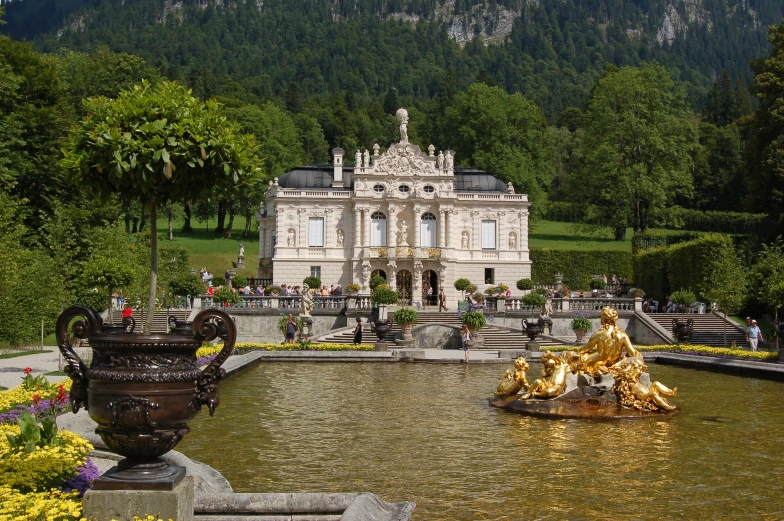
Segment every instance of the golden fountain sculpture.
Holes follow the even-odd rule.
[[[633,346],[629,337],[617,324],[618,314],[615,309],[607,307],[602,310],[601,321],[602,326],[578,352],[564,352],[558,355],[547,351],[540,357],[543,365],[542,376],[529,386],[525,372],[529,367],[523,356],[514,361],[514,371],[507,369],[502,376],[491,405],[537,416],[582,417],[600,417],[611,418],[648,416],[652,413],[669,413],[678,409],[664,398],[676,396],[677,388],[670,389],[658,381],[648,384],[639,381],[648,368],[639,351]],[[643,381],[648,383],[647,374]]]

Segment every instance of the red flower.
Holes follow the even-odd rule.
[[[33,403],[37,405],[40,401],[41,400],[40,395],[36,394],[34,394],[32,398],[33,402]]]
[[[57,401],[62,404],[66,402],[67,398],[67,396],[63,385],[60,385],[57,397]]]
[[[32,368],[28,367],[27,367],[23,369],[23,372],[27,375],[31,374],[32,372]]]

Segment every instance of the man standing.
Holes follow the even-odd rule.
[[[757,325],[757,321],[752,319],[751,325],[747,330],[747,341],[750,346],[752,351],[757,351],[758,341],[764,341],[761,331]]]
[[[447,312],[448,310],[445,305],[445,293],[443,289],[444,288],[440,288],[439,295],[439,312],[443,309],[444,312]]]
[[[286,332],[285,343],[290,344],[295,344],[295,337],[297,329],[297,323],[294,319],[292,314],[290,312],[288,315],[288,319],[286,322]]]

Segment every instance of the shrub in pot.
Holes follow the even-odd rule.
[[[409,308],[400,308],[393,315],[393,322],[401,326],[402,338],[405,340],[410,340],[413,326],[417,321],[418,315],[415,309]]]
[[[382,277],[379,275],[375,275],[370,279],[369,284],[371,290],[376,290],[379,285],[387,283],[386,279]]]
[[[354,283],[350,284],[349,284],[345,287],[345,291],[347,295],[351,296],[356,295],[360,290],[360,286],[357,284],[352,284]]]
[[[308,276],[310,277],[306,277],[303,281],[303,284],[307,284],[310,289],[317,289],[321,288],[322,284],[321,280],[319,277],[313,276]]]
[[[246,277],[242,275],[234,275],[236,276],[232,277],[231,282],[232,287],[240,289],[240,288],[244,288],[247,284],[248,286],[248,281]]]
[[[537,292],[533,292],[526,295],[522,297],[522,303],[526,306],[534,308],[543,308],[546,304],[546,298],[541,294]]]
[[[585,334],[592,329],[592,325],[589,319],[585,315],[581,314],[575,314],[571,322],[571,329],[575,332],[578,342],[581,342]]]
[[[531,290],[534,288],[534,284],[532,280],[528,278],[524,278],[517,281],[516,284],[517,289],[522,290],[520,291]]]

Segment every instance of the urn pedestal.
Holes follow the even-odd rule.
[[[232,353],[236,339],[236,328],[230,316],[223,311],[211,309],[200,312],[192,325],[175,324],[175,334],[140,335],[104,331],[100,317],[94,310],[80,306],[74,306],[62,312],[57,323],[58,346],[67,363],[65,368],[73,382],[70,397],[73,412],[85,406],[91,418],[98,424],[96,432],[109,449],[126,457],[94,483],[95,490],[173,490],[185,475],[184,468],[170,466],[160,457],[174,448],[189,430],[187,423],[206,404],[212,416],[219,403],[217,383],[225,373],[220,367]],[[203,343],[217,338],[223,339],[224,347],[213,361],[202,371],[197,364],[196,352]],[[94,353],[89,369],[73,350],[71,343],[75,339],[88,339]]]

